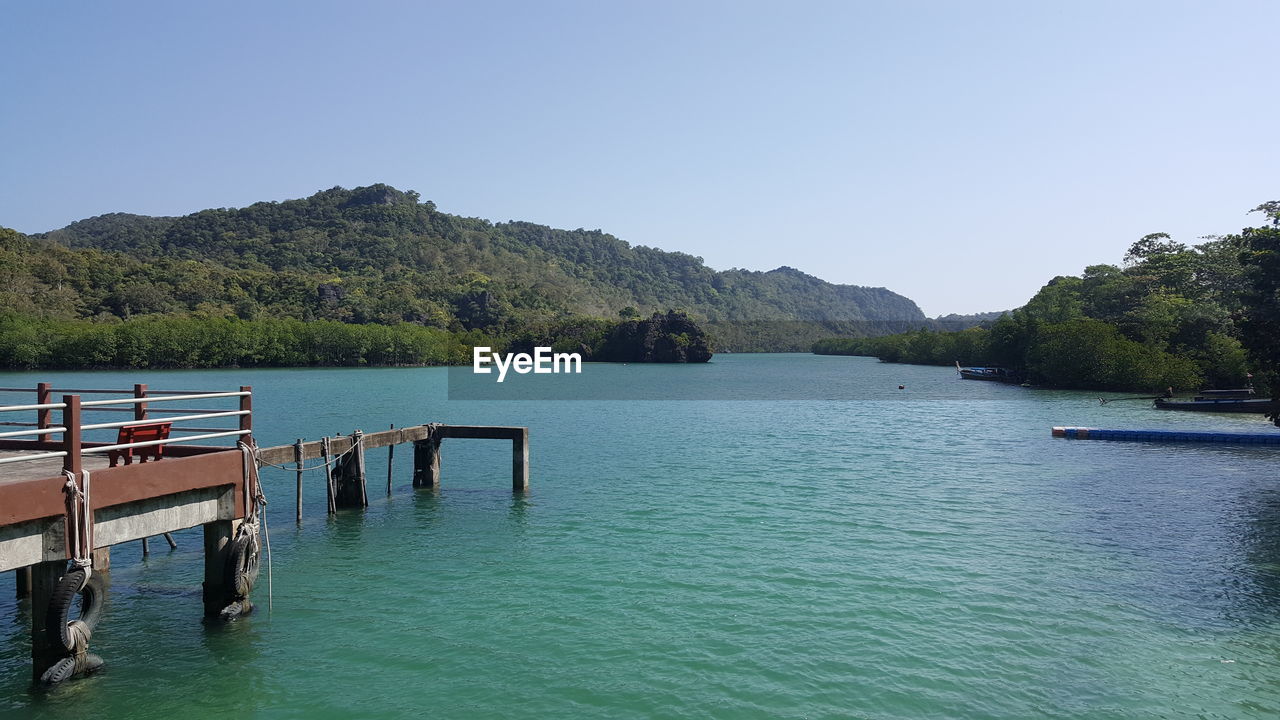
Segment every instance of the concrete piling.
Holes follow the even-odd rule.
[[[203,587],[203,596],[204,614],[206,618],[218,617],[222,610],[234,600],[234,588],[227,587],[226,574],[229,547],[237,521],[229,520],[218,520],[203,524],[204,536],[204,561],[205,569]]]

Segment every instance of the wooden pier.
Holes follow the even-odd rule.
[[[395,445],[413,443],[413,487],[439,488],[441,440],[452,438],[508,440],[512,446],[512,490],[521,493],[529,488],[528,428],[428,424],[258,449],[252,438],[252,388],[223,392],[149,390],[145,384],[127,390],[55,390],[46,382],[34,388],[35,403],[0,406],[0,571],[16,570],[18,594],[31,598],[32,674],[35,681],[55,682],[98,668],[102,660],[87,652],[97,614],[77,621],[68,606],[75,595],[91,606],[98,591],[91,577],[109,571],[111,546],[199,526],[204,527],[204,616],[229,620],[251,610],[250,592],[257,575],[260,494],[258,468],[269,465],[297,471],[297,517],[301,521],[304,470],[323,470],[329,513],[368,506],[364,452],[385,447],[393,458]],[[235,409],[175,408],[171,403],[229,400],[236,401]],[[127,419],[114,422],[84,422],[85,412],[128,413]],[[85,440],[86,431],[119,431],[115,442]],[[234,447],[190,444],[215,438],[237,441]],[[209,420],[234,422],[233,427],[208,427]],[[83,401],[82,395],[125,396]],[[0,392],[34,392],[30,389],[0,388]],[[387,491],[391,491],[392,469],[388,464]]]
[[[429,424],[364,434],[358,432],[350,435],[260,449],[257,456],[260,464],[285,467],[287,463],[301,464],[308,460],[323,459],[350,453],[358,442],[360,449],[368,450],[410,443],[414,445],[413,487],[431,488],[439,485],[439,458],[441,441],[448,438],[509,440],[512,444],[512,489],[516,492],[527,490],[529,485],[529,462],[528,429],[524,427]],[[340,490],[348,482],[366,483],[357,477],[356,467],[364,463],[351,462],[337,466],[334,471]]]

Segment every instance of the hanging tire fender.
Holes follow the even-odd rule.
[[[91,674],[102,668],[104,664],[102,658],[95,654],[87,652],[79,655],[65,657],[61,659],[42,674],[40,682],[45,685],[53,685],[68,680],[76,675],[85,674]]]
[[[259,549],[256,533],[244,532],[234,539],[228,551],[224,581],[231,594],[238,599],[247,597],[255,584],[259,574]]]
[[[78,567],[65,573],[56,585],[51,597],[46,617],[46,631],[50,638],[56,638],[68,652],[76,651],[78,638],[81,645],[87,645],[90,636],[100,621],[105,597],[105,586],[100,574],[92,573],[86,568]],[[70,620],[71,608],[78,595],[80,599],[80,616],[74,620]]]

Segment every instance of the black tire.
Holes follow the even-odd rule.
[[[48,669],[41,675],[40,682],[46,685],[51,685],[59,683],[71,678],[75,672],[75,657],[64,657]]]
[[[98,655],[91,653],[86,653],[82,661],[79,665],[77,671],[86,674],[91,674],[96,672],[104,666],[104,660]]]
[[[57,638],[67,651],[75,651],[74,638],[70,629],[72,622],[82,623],[87,636],[91,634],[100,621],[105,597],[105,586],[99,573],[90,574],[88,582],[84,582],[86,568],[74,568],[63,575],[52,593],[46,619],[46,631],[51,638]],[[80,611],[79,618],[75,620],[70,619],[71,608],[78,594],[80,598]]]
[[[68,680],[78,674],[88,675],[99,671],[104,665],[103,659],[98,655],[91,653],[86,653],[78,660],[73,656],[64,657],[44,672],[40,679],[41,684],[52,685]]]
[[[247,597],[256,583],[259,575],[259,550],[257,540],[252,534],[245,533],[236,538],[233,542],[228,553],[225,581],[230,591],[237,599]]]
[[[254,607],[252,603],[246,599],[242,600],[236,600],[224,608],[219,614],[219,619],[223,622],[230,622],[238,618],[248,615],[253,611]]]

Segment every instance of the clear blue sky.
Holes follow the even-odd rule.
[[[108,211],[168,215],[306,196],[320,189],[382,182],[418,191],[445,211],[495,220],[521,219],[567,228],[600,228],[630,242],[698,254],[716,269],[793,266],[834,282],[888,287],[916,300],[928,314],[1015,308],[1052,276],[1120,259],[1129,242],[1162,230],[1185,242],[1250,225],[1249,207],[1280,197],[1280,102],[1277,98],[1277,2],[664,2],[530,2],[264,2],[172,3],[5,2],[0,12],[0,224],[35,233]]]

